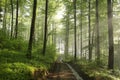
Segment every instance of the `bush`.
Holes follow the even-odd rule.
[[[1,64],[0,67],[0,71],[1,69],[0,74],[0,80],[30,80],[32,77],[30,73],[31,73],[31,70],[28,68],[30,67],[25,64],[21,63],[8,63],[6,64]]]
[[[0,71],[1,69],[0,74],[0,80],[29,80],[33,78],[34,71],[38,69],[43,70],[48,70],[50,67],[52,62],[53,63],[55,61],[56,57],[55,49],[54,47],[50,48],[52,47],[48,47],[46,52],[46,56],[42,56],[44,55],[41,53],[40,54],[41,49],[39,46],[39,48],[35,48],[33,51],[32,57],[33,56],[31,60],[27,59],[25,55],[26,53],[19,51],[15,50],[5,49],[0,50]]]
[[[37,45],[33,45],[32,55],[32,59],[27,59],[25,55],[26,55],[27,48],[28,46],[28,42],[27,42],[22,39],[8,39],[8,37],[4,37],[4,36],[0,34],[0,80],[31,80],[33,79],[34,71],[40,69],[40,70],[44,70],[47,71],[50,67],[52,62],[53,63],[55,60],[57,55],[56,54],[56,50],[54,46],[53,45],[47,46],[46,54],[47,55],[43,56],[42,51],[42,46],[41,44]]]
[[[7,49],[21,51],[25,51],[27,49],[27,45],[28,43],[22,39],[11,39],[7,38],[2,35],[0,35],[0,48],[3,49]]]

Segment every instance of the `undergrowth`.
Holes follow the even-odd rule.
[[[115,69],[113,72],[113,70],[109,70],[108,71],[107,66],[104,62],[103,60],[103,62],[101,61],[98,66],[97,61],[88,61],[84,59],[81,60],[77,60],[76,62],[72,61],[72,65],[73,64],[79,67],[81,71],[88,75],[89,77],[93,77],[94,79],[95,80],[120,80],[120,75],[119,77],[120,73],[120,70]]]
[[[55,47],[51,45],[49,46],[47,46],[46,55],[47,56],[43,56],[42,52],[40,51],[42,51],[42,47],[38,45],[37,47],[33,47],[32,55],[32,59],[27,59],[25,55],[26,55],[27,43],[21,40],[20,41],[18,40],[11,40],[3,39],[1,38],[2,41],[0,41],[0,80],[31,80],[33,79],[34,71],[37,69],[44,70],[48,70],[53,62],[55,61],[57,55],[56,54]]]

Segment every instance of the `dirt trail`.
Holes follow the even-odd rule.
[[[76,79],[72,72],[66,64],[61,62],[56,62],[54,67],[52,68],[54,68],[53,71],[54,72],[52,72],[48,75],[48,79],[46,80],[76,80]]]

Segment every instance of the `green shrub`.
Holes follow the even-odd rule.
[[[28,59],[27,60],[26,55],[28,44],[29,43],[22,39],[8,39],[8,37],[4,37],[4,36],[0,34],[0,80],[32,80],[34,71],[35,70],[39,69],[44,70],[48,70],[53,62],[56,60],[57,54],[56,56],[56,51],[55,46],[51,45],[47,46],[46,53],[46,54],[47,55],[43,56],[42,51],[42,46],[41,44],[37,45],[33,45],[32,55],[32,59]]]
[[[31,70],[27,67],[30,67],[25,64],[21,63],[8,63],[6,64],[1,64],[0,67],[0,71],[1,69],[0,74],[0,80],[30,80],[32,77],[30,73],[31,73]]]
[[[0,41],[1,39],[0,44],[0,48],[2,49],[6,49],[6,48],[11,50],[24,51],[27,49],[27,45],[28,43],[21,39],[10,39],[12,40],[5,38],[4,38],[0,36]]]

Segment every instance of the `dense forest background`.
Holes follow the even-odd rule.
[[[58,57],[61,57],[63,61],[68,62],[79,65],[88,75],[93,76],[102,76],[106,77],[105,79],[101,78],[95,80],[120,80],[120,61],[119,63],[120,56],[120,27],[119,29],[120,23],[120,0],[0,0],[0,80],[29,80],[34,79],[34,74],[35,70],[39,69],[44,71],[40,73],[41,77],[47,76],[47,71],[51,68],[52,64],[56,61]]]

